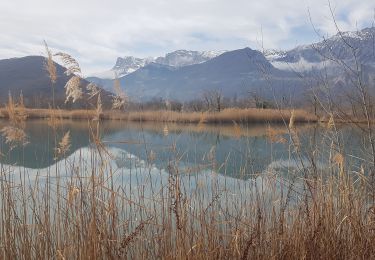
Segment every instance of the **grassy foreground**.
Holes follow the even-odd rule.
[[[51,167],[35,171],[20,167],[1,164],[0,195],[0,259],[7,259],[373,259],[375,255],[375,209],[374,204],[375,192],[370,168],[364,166],[358,169],[348,163],[345,156],[337,151],[335,145],[316,147],[308,156],[314,166],[316,155],[326,149],[332,154],[323,168],[299,164],[297,168],[288,168],[287,173],[282,174],[277,170],[268,170],[249,180],[234,179],[217,173],[214,155],[208,158],[210,164],[208,172],[186,172],[178,167],[178,153],[174,158],[171,146],[171,158],[165,170],[155,169],[152,164],[153,157],[150,150],[148,162],[121,169],[116,162],[116,150],[108,149],[101,143],[99,133],[92,132],[94,148],[80,151],[73,157],[64,158]],[[294,139],[298,138],[297,134],[284,146],[297,161],[304,159]],[[325,134],[332,139],[337,133],[329,127]],[[295,132],[294,123],[289,123],[289,131]],[[127,162],[131,157],[121,157]],[[89,124],[100,124],[99,120]]]
[[[223,110],[220,112],[179,112],[163,110],[155,111],[132,111],[128,112],[110,111],[104,111],[100,113],[100,118],[106,120],[142,121],[164,122],[183,123],[233,123],[233,121],[239,123],[252,123],[263,122],[284,123],[289,121],[292,114],[292,110],[260,109],[253,108],[245,109],[240,109],[233,108]],[[42,118],[49,118],[53,115],[62,119],[92,119],[97,118],[98,115],[96,110],[65,110],[37,109],[23,108],[29,119]],[[293,114],[295,122],[316,122],[318,119],[313,115],[303,110],[294,110]],[[0,109],[0,117],[4,118],[8,118],[8,111],[5,109]]]
[[[207,165],[203,172],[193,167],[179,168],[180,153],[172,146],[168,148],[169,158],[164,169],[157,169],[152,162],[158,155],[144,146],[148,158],[141,162],[127,153],[106,146],[101,139],[100,120],[86,120],[95,118],[95,111],[17,110],[9,104],[8,112],[12,126],[7,128],[6,137],[23,137],[15,126],[24,127],[25,113],[30,118],[47,118],[55,117],[85,119],[89,125],[92,146],[78,151],[71,156],[65,156],[70,146],[69,130],[60,138],[59,128],[51,124],[50,141],[55,143],[56,164],[46,168],[34,170],[14,165],[0,164],[0,259],[373,259],[375,255],[375,204],[374,173],[367,157],[360,168],[352,164],[345,153],[333,120],[327,124],[325,135],[329,145],[318,143],[311,146],[307,153],[302,151],[299,140],[302,134],[295,126],[295,122],[308,121],[308,114],[302,111],[238,110],[227,110],[214,114],[186,114],[167,111],[127,113],[102,113],[101,117],[112,119],[199,123],[206,123],[242,121],[251,122],[267,121],[278,122],[286,121],[284,132],[269,128],[269,145],[282,145],[290,156],[287,167],[270,168],[245,180],[219,174],[215,156],[215,146],[206,153]],[[327,154],[324,166],[319,160],[319,154]],[[243,164],[244,172],[251,172],[251,165]],[[242,136],[241,125],[237,125],[238,136]]]

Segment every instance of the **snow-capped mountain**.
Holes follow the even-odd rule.
[[[194,51],[182,50],[178,50],[167,54],[163,57],[159,57],[155,59],[155,63],[157,63],[169,66],[176,67],[180,67],[197,64],[205,62],[224,53],[226,51]]]
[[[154,58],[138,58],[130,56],[127,56],[127,57],[120,58],[122,57],[117,58],[116,64],[115,65],[112,69],[113,72],[117,73],[118,77],[120,77],[131,73],[151,63],[152,62],[154,62]]]
[[[301,86],[301,79],[296,76],[293,72],[279,70],[274,68],[261,52],[249,48],[245,48],[226,52],[205,62],[200,63],[187,66],[174,67],[156,63],[152,63],[145,66],[132,73],[120,78],[120,84],[131,98],[142,100],[150,100],[155,97],[160,98],[166,98],[183,101],[193,100],[200,97],[205,91],[218,90],[226,97],[230,97],[248,95],[249,91],[257,91],[261,90],[263,96],[272,97],[272,93],[271,89],[277,89],[279,95],[286,95],[290,91],[296,96],[304,90]],[[96,78],[88,78],[88,80],[97,84],[108,90],[113,89],[113,80],[107,80]]]
[[[93,76],[104,79],[114,79],[117,73],[117,77],[122,77],[127,75],[133,72],[150,64],[150,63],[154,63],[172,67],[180,67],[203,63],[224,53],[226,51],[196,51],[182,50],[178,50],[173,52],[169,53],[162,57],[157,57],[139,58],[131,56],[121,57],[117,58],[116,64],[111,70],[97,73],[95,73],[91,76]]]
[[[138,58],[131,56],[126,56],[124,57],[118,57],[114,67],[111,69],[107,71],[95,73],[91,76],[93,76],[104,79],[114,79],[117,75],[117,77],[121,77],[129,74],[153,62],[154,62],[155,58],[149,57],[151,58]]]
[[[358,64],[365,82],[373,82],[373,75],[375,75],[375,28],[367,28],[357,32],[341,32],[319,42],[306,45],[302,45],[287,51],[279,50],[268,50],[263,52],[252,50],[248,48],[226,52],[220,55],[221,52],[198,52],[181,50],[170,53],[164,56],[146,61],[133,58],[114,67],[112,71],[120,71],[130,64],[135,67],[129,75],[129,70],[122,70],[120,81],[129,95],[137,98],[141,97],[146,100],[154,97],[173,98],[179,100],[187,100],[196,98],[197,94],[209,89],[220,89],[225,96],[243,95],[260,88],[263,96],[268,95],[267,89],[277,89],[278,96],[288,96],[291,92],[296,97],[301,96],[306,89],[306,82],[311,85],[319,85],[320,76],[324,73],[332,86],[350,91],[350,82],[347,68],[355,68]],[[113,85],[113,81],[109,79],[97,78],[92,77],[87,79],[100,85],[109,90]]]
[[[273,61],[279,59],[281,59],[286,56],[287,52],[282,50],[272,49],[268,49],[263,52],[264,55],[268,60]]]
[[[317,43],[306,45],[302,45],[288,51],[268,50],[265,54],[266,58],[276,67],[280,69],[299,71],[308,71],[313,69],[330,68],[335,67],[335,60],[341,60],[350,63],[354,62],[354,53],[359,63],[375,67],[375,28],[366,28],[356,32],[341,32],[329,38],[323,40]]]

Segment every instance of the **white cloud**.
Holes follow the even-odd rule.
[[[321,33],[330,35],[336,32],[330,16],[327,0],[264,0],[260,1],[242,0],[169,0],[139,1],[115,0],[67,0],[63,1],[41,0],[0,1],[0,58],[29,55],[40,55],[43,50],[42,40],[46,40],[53,49],[68,51],[79,60],[86,74],[112,67],[117,56],[132,55],[144,57],[160,55],[176,49],[214,50],[240,48],[247,46],[260,49],[262,37],[265,48],[288,48],[311,41],[314,35],[308,37],[301,31],[311,29],[308,13],[309,8],[313,23]],[[331,0],[331,5],[337,15],[337,22],[343,30],[351,30],[371,24],[373,20],[375,4],[372,0],[335,0]]]

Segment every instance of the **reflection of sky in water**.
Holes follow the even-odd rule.
[[[164,136],[165,125],[160,123],[146,123],[142,124],[114,121],[104,121],[101,126],[103,141],[110,147],[114,147],[128,152],[132,157],[117,163],[124,163],[124,167],[130,168],[132,164],[136,164],[141,160],[146,161],[152,153],[153,164],[160,169],[167,169],[169,164],[178,162],[179,168],[182,172],[194,173],[213,170],[226,175],[248,178],[252,174],[262,173],[273,161],[284,161],[290,158],[294,160],[293,146],[289,143],[270,143],[266,136],[268,125],[256,125],[242,126],[240,132],[231,125],[219,126],[200,126],[168,124],[168,135]],[[43,120],[27,121],[26,129],[30,142],[27,146],[10,151],[2,138],[0,144],[1,151],[5,155],[1,158],[1,163],[24,166],[30,168],[43,168],[53,164],[54,142],[54,133]],[[316,150],[317,159],[322,162],[326,161],[328,151],[331,146],[332,136],[328,134],[326,129],[315,125],[298,127],[301,150],[304,160]],[[88,122],[82,121],[64,121],[64,126],[58,130],[58,141],[66,131],[70,130],[72,144],[70,153],[76,152],[80,148],[89,146],[90,141]],[[339,138],[343,141],[346,153],[362,157],[364,152],[359,149],[362,138],[360,134],[348,127],[340,129]],[[283,126],[274,127],[286,140],[290,140]],[[7,122],[0,122],[1,127]]]
[[[169,183],[175,181],[176,177],[183,192],[189,199],[189,206],[194,207],[207,207],[217,195],[217,203],[227,203],[229,208],[240,204],[234,202],[241,201],[242,205],[255,201],[256,196],[262,195],[264,205],[270,205],[279,198],[280,180],[272,174],[262,175],[252,179],[244,180],[222,175],[211,171],[203,171],[198,174],[186,174],[170,175],[166,170],[160,169],[133,155],[121,149],[112,147],[103,156],[105,163],[100,160],[97,150],[82,148],[76,151],[64,160],[59,161],[51,167],[40,169],[32,169],[19,166],[6,166],[3,170],[8,182],[12,183],[16,189],[21,189],[20,181],[33,191],[32,187],[39,187],[38,196],[43,196],[43,188],[45,184],[52,188],[51,196],[55,196],[56,187],[63,189],[74,186],[85,192],[90,192],[90,183],[92,171],[94,171],[100,183],[100,187],[105,187],[119,192],[125,197],[137,202],[141,198],[141,203],[149,208],[157,202],[167,198],[170,191],[168,187]],[[126,203],[126,207],[131,207],[132,204]],[[129,159],[134,163],[129,165]]]

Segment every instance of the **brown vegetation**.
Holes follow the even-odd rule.
[[[370,259],[375,257],[375,213],[372,200],[373,190],[368,178],[368,168],[363,167],[354,172],[346,162],[346,157],[331,146],[329,163],[324,169],[303,167],[299,173],[291,169],[285,177],[274,171],[265,171],[254,180],[228,179],[224,182],[215,172],[215,155],[210,150],[208,158],[213,162],[208,167],[210,174],[207,178],[200,172],[186,172],[176,166],[178,159],[167,162],[167,179],[161,187],[156,186],[166,175],[147,166],[137,166],[131,173],[111,167],[112,153],[104,148],[99,139],[95,139],[96,149],[91,150],[88,158],[82,155],[74,160],[67,159],[60,162],[63,167],[54,167],[36,174],[27,169],[14,170],[8,166],[2,167],[1,173],[0,254],[3,259],[89,259],[307,259]],[[138,181],[131,183],[117,183],[116,176],[127,176],[129,173]],[[273,129],[268,129],[270,142],[279,143],[278,135],[283,134]],[[69,146],[69,133],[66,133],[58,146],[62,149]],[[292,142],[285,146],[293,156],[300,157]],[[326,136],[332,136],[336,134],[332,128],[327,126]],[[189,178],[192,184],[187,185],[182,178]],[[288,125],[295,129],[292,118]],[[158,155],[150,152],[150,160]],[[152,175],[159,181],[153,184]],[[30,186],[30,179],[37,180]],[[311,161],[317,152],[312,152]]]
[[[110,120],[141,121],[170,122],[177,123],[231,123],[235,122],[240,123],[257,123],[261,122],[280,123],[288,122],[292,114],[292,110],[260,109],[253,108],[245,109],[233,109],[225,109],[220,112],[180,112],[164,110],[154,111],[133,111],[129,112],[117,111],[103,111],[100,115],[101,119]],[[53,114],[57,117],[64,119],[96,119],[99,113],[95,110],[56,110],[56,111],[49,109],[25,109],[29,119],[38,118],[49,118]],[[318,119],[313,115],[303,110],[295,110],[294,112],[295,122],[317,122]],[[0,112],[1,117],[6,118],[8,117],[8,112],[3,109]]]

